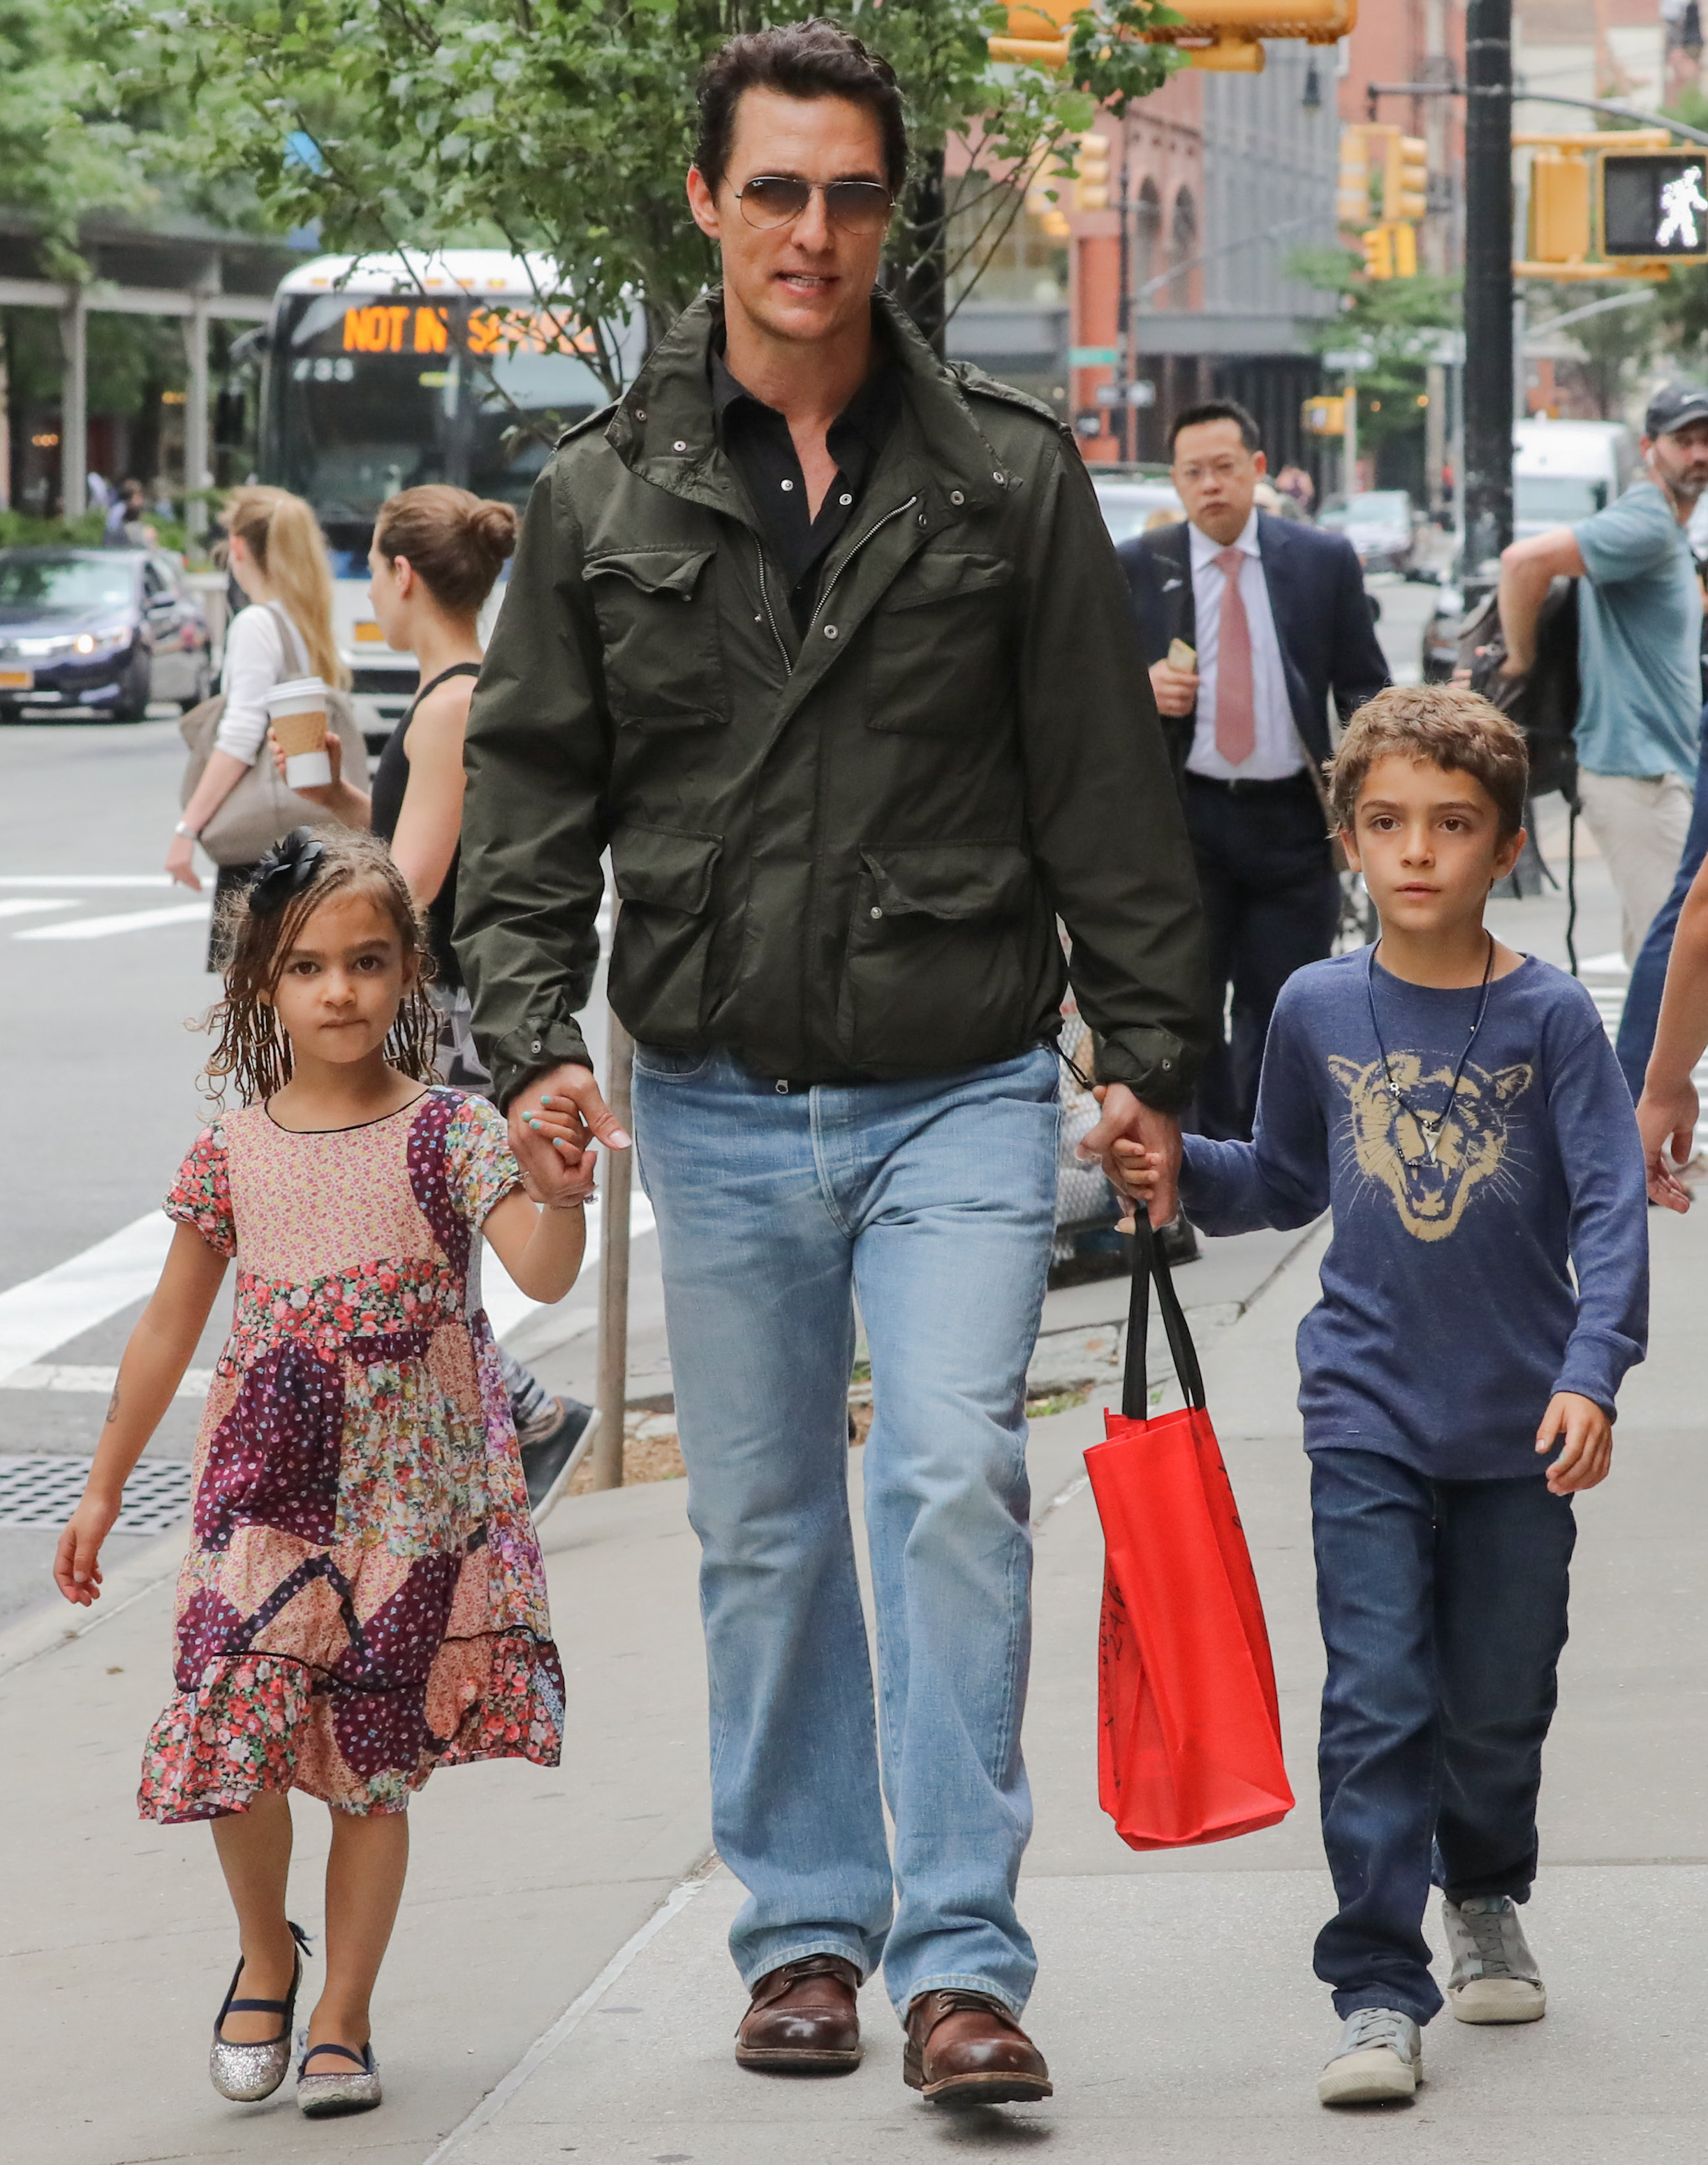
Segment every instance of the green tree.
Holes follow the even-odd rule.
[[[815,13],[803,0],[184,0],[167,11],[153,0],[89,0],[102,10],[118,93],[130,100],[169,98],[189,118],[183,155],[205,173],[240,172],[277,229],[317,224],[328,247],[388,251],[484,242],[542,260],[539,298],[591,331],[607,387],[618,386],[614,327],[639,304],[655,328],[684,307],[712,275],[712,254],[686,213],[682,177],[692,149],[693,83],[704,59],[733,33]],[[904,281],[928,260],[940,287],[949,219],[973,211],[974,249],[995,250],[1021,208],[1020,179],[1043,166],[1070,176],[1074,140],[1107,99],[1118,109],[1161,84],[1179,56],[1125,34],[1174,18],[1157,0],[1101,0],[1075,18],[1067,70],[991,63],[985,39],[1005,27],[1006,11],[985,0],[853,0],[841,17],[895,65],[908,98],[918,170],[891,248]],[[945,153],[953,138],[966,145],[968,177],[944,186]]]
[[[92,208],[139,206],[148,196],[143,160],[134,130],[113,108],[111,85],[94,55],[99,48],[81,0],[0,0],[0,200],[13,215],[21,213],[40,239],[45,268],[56,276],[76,277],[86,268],[77,251],[78,221]]]
[[[1458,277],[1422,272],[1408,278],[1371,279],[1364,273],[1362,257],[1341,246],[1295,251],[1290,266],[1294,277],[1339,298],[1338,313],[1313,327],[1312,341],[1318,352],[1360,349],[1371,356],[1371,366],[1358,371],[1359,444],[1371,450],[1422,432],[1426,368],[1437,354],[1442,332],[1459,327],[1464,320]]]

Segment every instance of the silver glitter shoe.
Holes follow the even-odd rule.
[[[297,2096],[300,2110],[307,2118],[330,2117],[375,2110],[383,2100],[377,2062],[370,2042],[358,2051],[336,2043],[323,2043],[310,2048],[306,2030],[298,2033],[299,2057]],[[349,2069],[310,2075],[305,2072],[310,2054],[336,2054],[352,2063]]]
[[[289,1928],[297,1946],[289,1998],[283,2001],[234,1998],[244,1966],[241,1957],[215,2023],[209,2061],[209,2078],[217,2093],[233,2102],[261,2102],[281,2086],[290,2067],[292,2015],[302,1976],[302,1955],[309,1949],[307,1936],[293,1922]],[[276,2037],[260,2043],[226,2041],[222,2034],[223,2021],[233,2012],[270,2012],[281,2015],[281,2029]]]

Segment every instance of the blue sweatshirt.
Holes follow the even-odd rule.
[[[1534,1436],[1551,1395],[1566,1390],[1590,1398],[1611,1415],[1620,1381],[1646,1351],[1648,1236],[1644,1167],[1631,1099],[1593,1002],[1581,984],[1532,956],[1493,983],[1449,1113],[1448,1091],[1477,1014],[1480,988],[1427,988],[1394,977],[1365,949],[1301,969],[1283,988],[1268,1035],[1252,1144],[1186,1138],[1181,1198],[1190,1218],[1211,1235],[1305,1225],[1329,1207],[1334,1231],[1321,1272],[1322,1298],[1300,1325],[1297,1345],[1306,1451],[1356,1447],[1396,1457],[1432,1478],[1473,1479],[1541,1474]],[[1440,1119],[1432,1162],[1427,1123]]]

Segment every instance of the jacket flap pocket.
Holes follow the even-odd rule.
[[[621,900],[696,914],[708,907],[713,870],[721,854],[722,837],[629,824],[613,834],[610,844],[617,889]]]
[[[589,581],[608,574],[621,577],[642,593],[670,595],[685,601],[691,598],[702,569],[715,553],[713,546],[686,550],[679,547],[661,546],[605,554],[584,564],[583,577]]]
[[[884,912],[895,915],[923,915],[948,921],[1017,916],[1027,914],[1036,888],[1031,861],[1025,850],[1017,844],[975,842],[937,845],[880,853],[862,852]]]
[[[1012,584],[1014,566],[1008,561],[994,556],[933,550],[914,558],[885,599],[884,610],[890,613],[990,592]]]

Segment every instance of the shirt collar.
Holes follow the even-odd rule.
[[[1232,545],[1251,557],[1260,557],[1258,512],[1254,505],[1243,531],[1232,545],[1221,544],[1202,532],[1195,523],[1189,522],[1191,562],[1194,571],[1214,566],[1217,556],[1224,546]]]
[[[899,367],[880,350],[877,365],[829,428],[828,438],[843,429],[853,429],[872,455],[881,450],[899,414],[901,392]],[[710,379],[714,422],[720,441],[726,441],[729,418],[733,409],[747,418],[767,417],[781,424],[784,418],[744,386],[729,370],[721,341],[713,343],[710,353]]]

